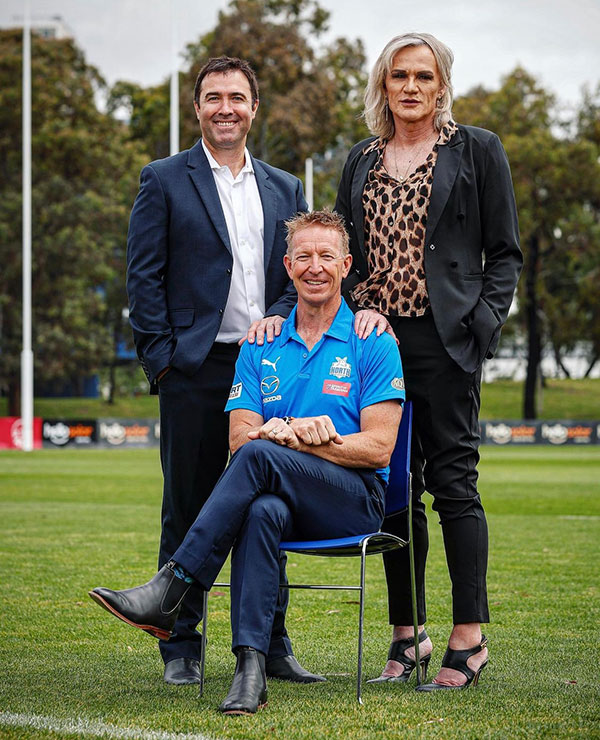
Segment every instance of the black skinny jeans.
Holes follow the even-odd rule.
[[[431,315],[417,318],[388,317],[398,339],[405,379],[407,399],[412,401],[414,410],[411,465],[413,485],[413,528],[417,590],[417,611],[420,625],[426,621],[425,591],[425,567],[428,549],[427,520],[422,495],[426,489],[434,498],[433,508],[439,515],[452,587],[453,624],[489,621],[486,581],[488,550],[488,534],[486,518],[477,489],[477,472],[479,436],[478,418],[479,414],[481,371],[467,374],[452,360],[443,347]],[[384,560],[388,590],[390,625],[411,625],[412,619],[408,551],[404,548],[384,555]],[[383,530],[407,537],[406,515],[398,515],[384,521]]]

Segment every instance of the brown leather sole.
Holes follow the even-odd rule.
[[[172,633],[171,631],[164,630],[151,625],[144,625],[133,622],[120,613],[101,596],[97,593],[93,591],[89,591],[88,594],[94,601],[119,619],[128,624],[144,631],[158,639],[165,640],[169,640]]]

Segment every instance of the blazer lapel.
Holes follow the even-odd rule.
[[[264,268],[266,276],[269,263],[274,244],[277,221],[277,193],[270,181],[268,173],[261,163],[256,160],[252,156],[252,161],[258,188],[263,208],[264,226],[263,224],[264,242]]]
[[[358,238],[358,242],[362,257],[365,261],[365,270],[366,268],[366,251],[364,241],[364,211],[362,197],[364,188],[369,172],[374,165],[377,157],[376,151],[366,155],[361,155],[357,164],[354,175],[352,179],[351,196],[351,209],[354,228]]]
[[[448,144],[439,147],[438,156],[434,171],[434,176],[429,207],[428,211],[425,244],[429,244],[432,240],[435,230],[453,187],[459,167],[464,147],[464,143],[459,130]]]
[[[226,222],[210,165],[199,140],[190,150],[188,156],[188,167],[190,176],[210,218],[213,223],[218,234],[228,251],[232,253]]]

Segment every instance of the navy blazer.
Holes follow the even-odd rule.
[[[466,372],[474,372],[486,358],[492,357],[498,342],[501,328],[506,320],[523,261],[519,243],[518,222],[510,169],[506,155],[498,136],[483,129],[461,125],[447,144],[439,147],[427,217],[424,251],[424,265],[431,308],[436,327],[446,351]],[[335,210],[344,216],[350,235],[353,269],[343,285],[344,295],[368,276],[368,265],[364,239],[364,219],[362,195],[367,178],[377,159],[377,152],[363,153],[374,137],[355,144],[348,157],[339,186]]]
[[[151,386],[151,392],[156,392],[155,377],[168,365],[190,375],[197,373],[218,333],[229,293],[233,260],[226,223],[209,163],[199,140],[192,148],[170,157],[150,163],[141,171],[140,188],[131,213],[127,247],[127,290],[129,298],[129,316],[138,356]],[[290,174],[252,158],[256,179],[264,213],[264,254],[266,315],[278,314],[287,317],[296,301],[296,294],[283,264],[285,250],[285,220],[307,208],[300,180]]]

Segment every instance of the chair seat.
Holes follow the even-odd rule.
[[[333,539],[309,541],[289,541],[280,543],[280,550],[311,555],[338,557],[353,557],[361,555],[364,541],[368,540],[366,548],[366,554],[378,554],[405,546],[407,542],[397,536],[383,532],[374,532],[346,537]]]

